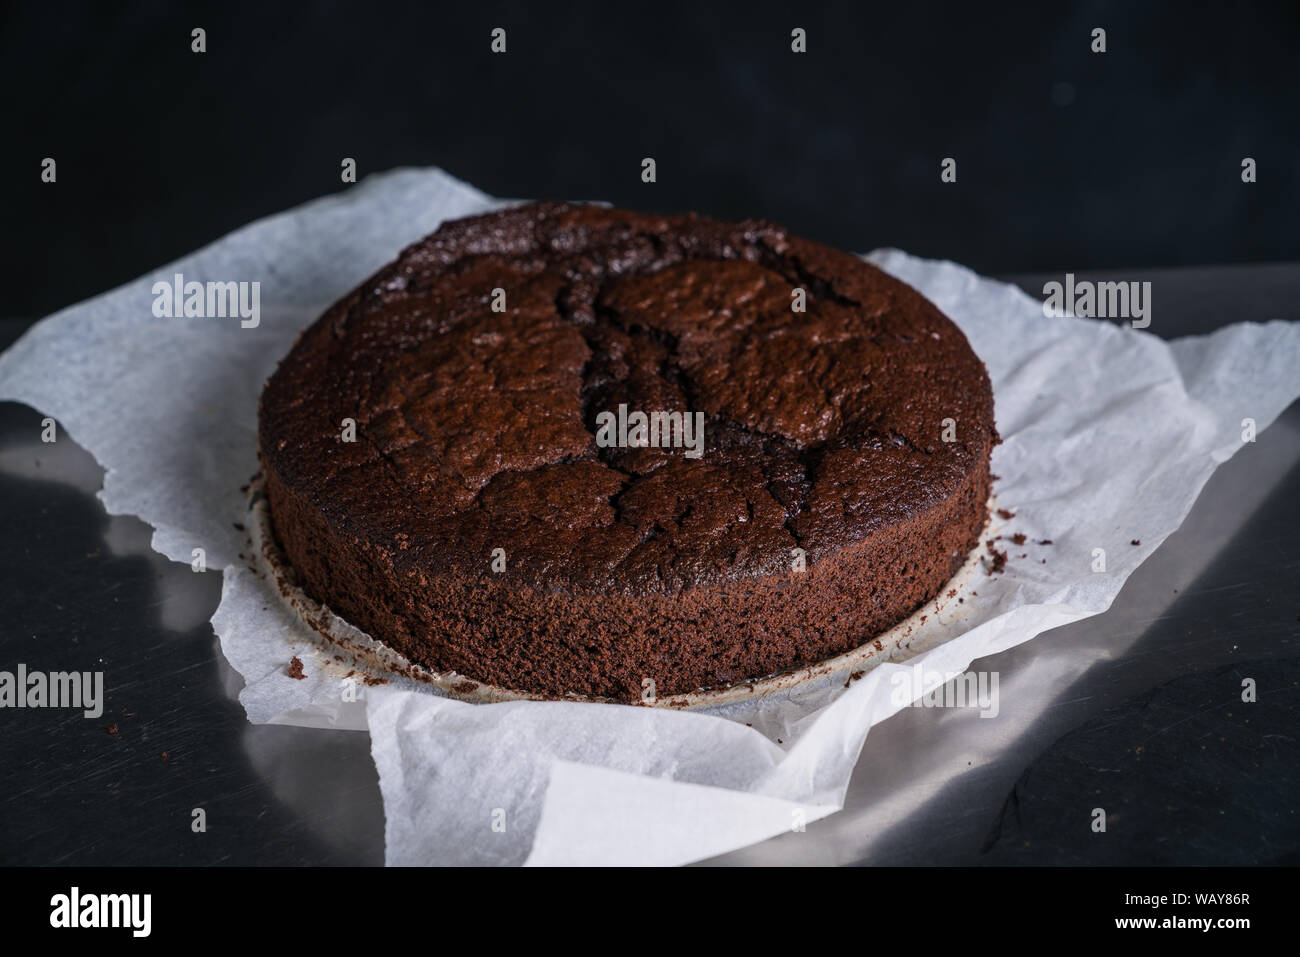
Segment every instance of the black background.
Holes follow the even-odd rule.
[[[1184,3],[1041,5],[710,5],[655,3],[227,4],[200,6],[37,3],[5,7],[0,53],[7,144],[3,150],[7,315],[35,317],[131,279],[254,219],[340,188],[340,160],[355,157],[361,175],[398,166],[436,164],[492,194],[515,198],[601,199],[636,208],[773,219],[802,234],[857,251],[887,244],[996,273],[1300,259],[1297,102],[1300,97],[1300,6]],[[40,183],[40,162],[46,155],[58,160],[58,183]],[[1239,165],[1246,155],[1258,160],[1258,183],[1242,184]],[[958,159],[958,183],[940,183],[940,159]],[[490,30],[508,29],[508,53],[490,53]],[[790,53],[790,30],[808,31],[808,54]],[[1107,29],[1108,53],[1090,53],[1091,29]],[[641,183],[640,160],[657,159],[658,183]],[[206,28],[208,52],[191,53],[190,29]]]

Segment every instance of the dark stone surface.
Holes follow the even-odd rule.
[[[164,864],[382,863],[383,817],[366,734],[250,725],[233,692],[241,684],[222,659],[208,620],[220,596],[221,576],[167,561],[149,549],[150,527],[134,518],[108,516],[93,495],[103,471],[69,440],[32,447],[42,416],[24,406],[0,402],[0,523],[6,546],[0,550],[0,669],[103,671],[106,703],[98,720],[64,709],[6,709],[1,715],[0,862],[7,864],[149,865]],[[47,470],[51,480],[13,474],[14,452],[25,447],[28,476]],[[195,807],[207,813],[207,833],[190,830]],[[313,823],[300,816],[304,806],[321,816]]]
[[[1189,675],[1159,686],[1097,716],[1057,741],[1019,778],[981,852],[981,864],[1055,863],[1096,865],[1127,864],[1137,859],[1152,865],[1224,864],[1297,864],[1300,860],[1300,816],[1295,805],[1300,783],[1300,658],[1248,661]],[[1242,702],[1243,680],[1255,680],[1257,701]],[[1105,810],[1105,833],[1092,831],[1093,808]]]

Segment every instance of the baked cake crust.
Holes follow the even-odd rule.
[[[576,694],[634,701],[754,679],[846,652],[888,629],[938,593],[976,545],[987,515],[989,458],[996,436],[990,380],[962,333],[919,293],[855,257],[794,236],[767,222],[723,223],[692,216],[657,216],[591,206],[539,202],[445,224],[335,305],[301,336],[261,396],[259,440],[274,533],[307,593],[419,666],[543,697]],[[624,410],[702,413],[704,448],[601,447],[596,439],[598,415]],[[347,419],[355,421],[355,441],[344,440]],[[793,311],[802,289],[807,311]]]

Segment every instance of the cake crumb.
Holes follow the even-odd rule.
[[[287,675],[291,678],[298,680],[303,680],[306,676],[303,669],[303,664],[297,656],[293,656],[290,661],[287,668]]]
[[[996,514],[1004,520],[1009,520],[1015,518],[1015,513],[1003,508],[998,508]]]
[[[996,548],[992,540],[986,543],[990,556],[991,556],[986,566],[986,572],[989,576],[1003,571],[1007,562],[1008,557],[1006,552]]]
[[[1141,542],[1137,539],[1134,539],[1129,542],[1133,546],[1140,546]]]
[[[1053,540],[1048,539],[1037,540],[1036,544],[1043,546],[1053,545]]]
[[[1026,536],[1021,533],[1016,533],[1011,538],[1012,542],[1017,546],[1024,545],[1027,540]]]

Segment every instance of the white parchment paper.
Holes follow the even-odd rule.
[[[1130,573],[1181,523],[1213,469],[1243,447],[1243,419],[1265,428],[1300,392],[1300,324],[1280,322],[1231,324],[1210,336],[1164,342],[1152,335],[1095,320],[1044,318],[1040,301],[951,263],[925,261],[888,249],[867,258],[922,291],[962,328],[992,375],[1001,444],[992,459],[999,503],[1017,513],[1000,531],[1053,540],[1051,548],[1016,548],[1003,574],[979,578],[959,606],[932,616],[905,663],[883,663],[846,688],[839,682],[709,713],[578,703],[530,702],[478,705],[451,700],[405,681],[363,688],[359,701],[344,701],[337,667],[264,579],[237,556],[247,548],[243,486],[256,470],[256,406],[262,384],[297,335],[337,298],[441,222],[501,204],[438,170],[401,170],[371,177],[349,191],[252,224],[173,264],[40,322],[0,357],[0,399],[22,401],[55,418],[107,470],[101,497],[108,512],[135,514],[154,527],[153,548],[172,559],[190,564],[195,547],[204,549],[208,567],[224,569],[222,604],[212,619],[225,656],[246,682],[240,698],[251,720],[369,730],[385,806],[388,863],[680,864],[741,847],[837,811],[869,728],[909,703],[897,690],[913,666],[948,675],[1054,627],[1106,610]],[[261,324],[248,330],[236,319],[167,319],[152,315],[152,284],[180,272],[188,280],[261,282]],[[295,654],[304,662],[305,680],[288,678],[286,664]],[[1153,325],[1161,323],[1158,288],[1153,291]]]

